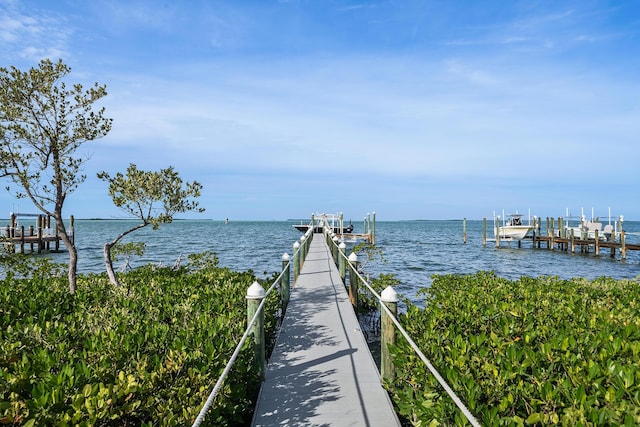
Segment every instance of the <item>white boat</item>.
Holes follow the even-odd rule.
[[[315,233],[321,233],[325,225],[326,225],[332,229],[334,233],[338,234],[353,233],[354,226],[350,223],[347,227],[343,224],[343,220],[341,214],[329,214],[323,213],[321,214],[314,214],[314,220],[315,224],[310,223],[306,224],[302,223],[301,224],[293,225],[294,228],[302,232],[306,232],[309,228],[313,228]]]
[[[523,215],[517,212],[512,214],[503,215],[502,222],[500,216],[495,217],[494,226],[494,235],[496,239],[509,240],[521,240],[525,238],[529,232],[534,229],[534,224],[531,223],[531,219],[529,218],[528,224],[524,224],[522,219]]]
[[[595,239],[597,229],[599,239],[605,239],[605,234],[603,231],[602,223],[598,221],[587,220],[583,215],[580,219],[579,225],[570,226],[568,223],[569,219],[566,219],[567,223],[564,228],[568,239],[573,233],[574,238],[579,239]],[[609,235],[611,232],[611,230],[607,230]]]

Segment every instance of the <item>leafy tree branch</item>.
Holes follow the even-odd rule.
[[[204,211],[196,200],[201,194],[202,185],[196,181],[190,182],[183,182],[178,173],[171,167],[157,171],[147,171],[139,170],[135,164],[130,164],[125,174],[118,172],[114,177],[103,171],[98,174],[98,178],[109,184],[109,193],[115,206],[143,222],[123,232],[110,242],[106,243],[103,251],[107,273],[113,285],[120,285],[113,269],[111,250],[123,237],[150,224],[155,231],[162,224],[172,222],[174,215],[191,211],[200,212]]]

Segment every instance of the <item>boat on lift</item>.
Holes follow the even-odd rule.
[[[595,217],[592,208],[591,219],[587,219],[583,209],[581,210],[581,214],[577,221],[579,221],[577,225],[570,225],[570,221],[577,218],[569,216],[569,211],[567,207],[564,222],[564,231],[567,238],[571,236],[573,231],[573,237],[580,239],[595,239],[597,230],[598,238],[600,240],[608,240],[617,233],[620,231],[616,229],[620,223],[620,230],[622,227],[623,216],[619,216],[619,221],[614,221],[614,224],[611,223],[611,213],[609,208],[609,217],[608,224],[604,225],[599,219]]]
[[[304,225],[304,223],[293,225],[294,228],[301,232],[306,232],[309,228],[313,228],[313,233],[320,233],[323,231],[325,224],[332,229],[335,234],[348,234],[353,232],[354,228],[353,224],[349,223],[350,225],[344,226],[341,215],[322,213],[324,214],[313,215],[313,224],[310,222]]]
[[[522,240],[534,229],[534,225],[529,217],[527,225],[523,220],[523,215],[516,211],[516,213],[504,215],[501,219],[500,216],[495,217],[494,226],[494,234],[496,239],[507,240]]]

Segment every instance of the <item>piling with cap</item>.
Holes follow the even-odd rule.
[[[467,243],[467,239],[466,222],[466,218],[463,218],[463,243],[465,244]]]
[[[357,299],[358,291],[359,279],[357,274],[358,266],[358,258],[356,253],[352,252],[348,258],[350,267],[349,276],[349,298],[351,303],[354,308],[357,308],[358,302],[358,297]]]
[[[306,236],[304,235],[300,237],[300,244],[299,249],[300,255],[298,259],[299,267],[301,271],[303,265],[306,258],[306,251],[307,245],[305,244],[306,240]]]
[[[382,379],[387,381],[392,382],[395,376],[395,370],[389,346],[395,344],[396,340],[395,333],[395,326],[392,319],[386,311],[381,308],[381,375]],[[395,318],[397,315],[397,309],[398,297],[396,292],[390,285],[381,292],[381,303],[386,306]]]
[[[344,283],[346,276],[346,260],[345,256],[346,244],[343,242],[341,242],[338,247],[339,253],[338,259],[339,257],[338,263],[340,276],[343,282]]]
[[[373,212],[373,224],[371,236],[371,243],[375,245],[376,239],[376,214],[377,213]]]
[[[264,321],[264,310],[260,309],[260,305],[265,295],[264,288],[255,280],[252,285],[248,288],[246,296],[247,302],[247,323],[249,323],[256,317],[255,322],[251,325],[250,332],[253,338],[254,356],[254,368],[260,379],[264,379],[265,367],[265,344]]]
[[[294,283],[295,283],[299,275],[300,271],[300,264],[299,260],[300,256],[300,246],[299,242],[295,241],[293,245],[293,265],[294,269],[293,273]]]
[[[290,258],[288,254],[284,253],[282,257],[282,266],[283,272],[281,278],[281,305],[282,317],[285,313],[290,299]]]

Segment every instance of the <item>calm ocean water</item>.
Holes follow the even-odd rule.
[[[599,257],[589,254],[574,254],[544,249],[531,249],[531,241],[525,241],[522,248],[518,248],[516,243],[496,249],[494,241],[482,245],[482,221],[467,221],[467,243],[463,244],[463,221],[402,221],[392,222],[378,221],[376,225],[377,245],[382,251],[384,260],[368,264],[366,270],[376,277],[379,273],[391,273],[402,282],[397,292],[413,300],[418,289],[429,285],[433,274],[468,274],[483,270],[493,270],[500,276],[514,279],[523,276],[558,276],[562,278],[580,277],[593,278],[604,276],[619,278],[633,278],[640,275],[640,253],[629,250],[626,262],[621,261],[619,255],[611,259],[608,250],[602,250]],[[124,241],[142,241],[146,243],[146,255],[130,260],[133,267],[150,262],[173,265],[178,257],[205,251],[217,252],[221,265],[236,270],[253,270],[259,278],[281,270],[281,258],[284,253],[293,254],[293,244],[302,234],[291,226],[301,221],[232,221],[226,224],[222,221],[206,220],[178,220],[154,230],[148,227],[130,234]],[[76,241],[79,251],[79,273],[104,272],[104,265],[102,254],[103,244],[139,222],[132,220],[76,220]],[[627,233],[640,233],[640,221],[626,221],[623,226]],[[57,262],[67,262],[67,253],[46,254]],[[630,235],[627,240],[630,244],[638,242],[638,235]],[[356,232],[361,232],[363,225],[355,223]]]

